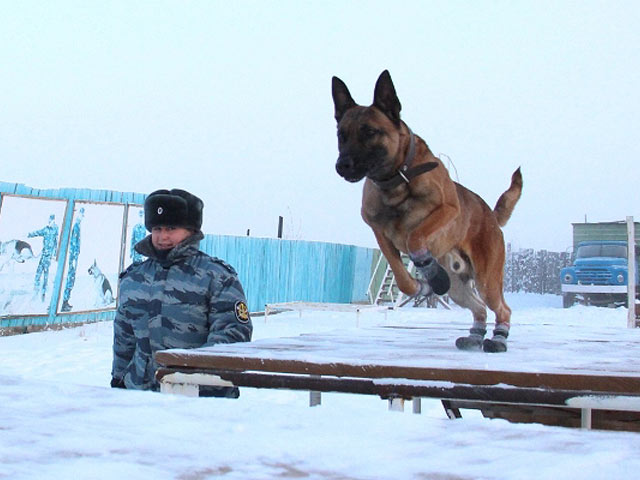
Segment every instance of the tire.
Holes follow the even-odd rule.
[[[569,308],[574,305],[575,299],[575,295],[573,294],[563,294],[563,308]]]

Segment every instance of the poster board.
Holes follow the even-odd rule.
[[[55,294],[53,287],[57,272],[60,249],[61,231],[65,216],[68,202],[64,200],[16,196],[4,194],[0,206],[0,316],[21,315],[47,315],[51,301],[51,296]]]
[[[63,277],[57,307],[58,313],[64,313],[110,309],[115,308],[117,297],[118,279],[121,263],[121,246],[125,206],[121,204],[97,203],[75,201]]]

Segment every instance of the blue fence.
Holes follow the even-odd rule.
[[[117,275],[128,265],[133,222],[145,198],[145,194],[79,189],[35,189],[19,184],[0,182],[0,242],[13,241],[15,219],[26,216],[43,217],[51,210],[60,213],[57,217],[60,222],[58,248],[52,264],[53,278],[51,288],[36,309],[21,311],[9,311],[11,290],[8,286],[17,284],[10,276],[22,266],[11,259],[8,248],[0,252],[0,291],[0,328],[22,328],[113,319],[115,312],[115,303],[99,308],[86,308],[82,311],[64,312],[61,306],[69,262],[69,250],[71,231],[78,218],[78,212],[90,212],[101,219],[106,215],[114,220],[107,226],[112,234],[109,238],[95,227],[86,233],[93,244],[100,243],[103,250],[115,250],[110,276],[116,295]],[[292,301],[333,302],[346,303],[367,301],[367,288],[371,275],[375,250],[347,245],[263,238],[209,235],[201,243],[202,250],[231,264],[237,271],[245,290],[251,311],[262,311],[265,304]],[[38,212],[15,216],[26,206]],[[90,225],[86,219],[84,229],[89,229]],[[83,253],[88,248],[84,242]],[[36,257],[28,262],[37,262]]]
[[[367,289],[371,275],[374,250],[352,246],[326,243],[259,238],[206,235],[201,245],[202,250],[209,254],[223,259],[235,267],[246,292],[250,309],[254,311],[262,310],[265,304],[298,300],[303,301],[346,303],[362,302],[367,301]]]

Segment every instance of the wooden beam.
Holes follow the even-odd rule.
[[[640,393],[640,375],[610,375],[567,373],[514,372],[504,371],[459,369],[380,365],[358,365],[342,363],[316,363],[299,360],[259,358],[209,353],[205,354],[186,350],[170,350],[157,352],[155,357],[160,366],[209,370],[223,370],[228,372],[259,371],[263,372],[377,379],[382,378],[449,382],[472,385],[495,385],[502,384],[525,388],[537,388],[618,393]]]
[[[156,377],[160,382],[164,376],[178,372],[191,374],[208,373],[236,386],[245,387],[283,389],[377,395],[383,398],[401,398],[410,399],[418,397],[493,403],[556,406],[566,406],[569,400],[576,397],[597,396],[607,393],[587,390],[549,389],[505,386],[487,385],[470,385],[446,383],[435,381],[407,381],[401,378],[382,382],[367,378],[345,378],[326,376],[282,374],[258,372],[241,372],[233,370],[210,370],[206,372],[182,368],[178,370],[169,368],[158,369]],[[628,396],[634,398],[640,398],[639,394]]]

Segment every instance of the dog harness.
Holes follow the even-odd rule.
[[[403,163],[397,171],[396,174],[389,179],[380,181],[376,180],[374,182],[381,190],[389,190],[403,183],[409,184],[412,179],[422,174],[432,170],[438,166],[438,162],[428,162],[412,168],[411,165],[415,156],[415,136],[409,128],[410,138],[410,142],[409,151]]]

